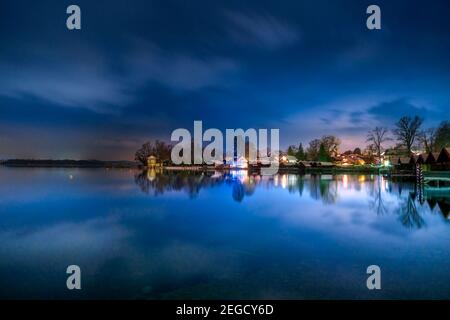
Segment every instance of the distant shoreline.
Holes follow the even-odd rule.
[[[141,167],[139,163],[131,161],[112,161],[90,160],[50,160],[46,159],[42,160],[28,159],[11,159],[3,161],[0,165],[8,167],[31,167],[60,168],[137,168]]]

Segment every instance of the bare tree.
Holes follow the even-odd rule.
[[[317,160],[318,155],[321,142],[320,139],[315,139],[309,142],[309,146],[307,149],[307,156],[309,160]]]
[[[339,146],[341,143],[340,139],[332,135],[327,135],[329,136],[323,136],[321,140],[321,141],[324,146],[325,150],[328,155],[329,156],[333,157],[337,156],[339,149],[338,151]]]
[[[424,147],[427,152],[433,152],[435,149],[436,140],[437,136],[437,132],[435,128],[430,128],[426,130],[425,130],[420,133],[419,138]]]
[[[396,129],[393,130],[393,132],[400,144],[406,147],[409,153],[412,148],[414,143],[420,134],[420,128],[423,122],[423,119],[417,116],[413,118],[407,116],[403,116],[396,124]]]
[[[147,142],[143,144],[141,148],[136,151],[135,156],[135,160],[141,162],[144,166],[145,164],[146,166],[148,157],[153,154],[154,148],[153,144],[151,142]]]
[[[448,121],[443,121],[436,130],[435,146],[436,150],[438,150],[442,148],[450,147],[450,121],[446,120]]]
[[[341,142],[339,138],[331,135],[327,135],[329,136],[324,136],[320,139],[315,139],[309,142],[309,146],[307,149],[307,158],[310,160],[319,160],[319,154],[322,150],[323,155],[327,158],[334,157],[338,154],[338,149]],[[325,161],[324,159],[320,161]]]
[[[153,151],[156,157],[161,161],[170,161],[171,157],[171,146],[170,144],[166,144],[164,141],[156,140],[154,145],[154,149]]]
[[[140,162],[146,166],[148,157],[152,155],[159,159],[161,161],[170,161],[171,155],[171,145],[157,139],[154,143],[150,142],[144,143],[141,148],[136,151],[135,156],[135,160]]]
[[[371,147],[370,149],[374,150],[379,158],[380,157],[383,150],[383,148],[382,144],[392,139],[386,136],[388,132],[388,129],[384,127],[376,127],[376,128],[370,131],[369,132],[367,136],[367,142],[372,142]]]

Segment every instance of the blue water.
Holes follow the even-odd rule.
[[[225,175],[218,173],[208,175],[192,174],[164,174],[132,170],[80,169],[36,169],[0,168],[0,298],[114,298],[137,299],[213,298],[362,299],[385,299],[450,298],[450,250],[449,195],[417,192],[413,183],[391,181],[375,175],[280,175],[273,177],[250,176],[242,172]],[[82,273],[82,289],[70,291],[66,288],[66,267],[73,264],[80,266]],[[368,290],[366,286],[366,267],[374,264],[381,267],[381,290]]]

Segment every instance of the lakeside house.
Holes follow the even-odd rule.
[[[441,152],[440,152],[438,157],[437,159],[437,163],[449,163],[450,161],[450,148],[442,148]]]
[[[419,154],[417,157],[416,163],[419,164],[424,164],[425,162],[425,154]]]
[[[328,169],[335,168],[339,170],[373,170],[380,167],[372,165],[377,163],[384,167],[390,167],[391,165],[398,170],[410,171],[414,169],[417,164],[424,165],[424,170],[441,171],[450,171],[450,148],[443,148],[440,152],[418,153],[412,153],[408,154],[404,149],[392,149],[387,152],[382,154],[379,160],[375,162],[376,158],[372,156],[356,153],[347,152],[337,156],[332,161],[299,160],[294,156],[284,154],[272,161],[279,161],[280,169],[289,170],[307,170]],[[242,156],[238,157],[236,155],[233,157],[228,156],[222,161],[214,161],[213,166],[201,165],[194,165],[191,167],[202,169],[209,167],[209,169],[245,169],[257,170],[266,165],[260,161],[251,164],[246,157]],[[166,162],[161,162],[156,156],[152,155],[147,158],[147,168],[156,168],[166,166]],[[183,165],[181,168],[186,169]]]
[[[396,163],[398,167],[400,167],[402,169],[411,169],[415,166],[412,164],[411,163],[411,157],[399,157],[397,163]]]
[[[349,154],[343,154],[337,157],[336,158],[336,164],[338,164],[344,166],[363,165],[365,165],[368,161],[360,154],[356,154],[353,153]]]
[[[416,165],[418,158],[418,156],[414,154],[413,153],[410,157],[409,165],[413,167],[414,166]]]
[[[391,149],[388,149],[384,152],[382,154],[382,163],[384,164],[388,163],[394,165],[398,164],[399,157],[400,158],[404,158],[408,157],[408,159],[411,155],[411,152],[410,152],[404,148],[395,148]]]
[[[326,168],[330,168],[335,167],[335,164],[332,162],[320,161],[316,161],[312,163],[312,166],[315,167]]]
[[[149,168],[153,168],[160,167],[163,165],[157,160],[159,159],[155,156],[151,155],[147,158],[147,167]]]
[[[311,162],[309,161],[299,161],[298,163],[300,168],[303,169],[310,169],[311,167]]]
[[[331,168],[335,167],[335,164],[333,162],[317,161],[301,161],[300,163],[300,167],[307,168]]]
[[[436,163],[439,156],[439,152],[429,152],[427,155],[425,162],[425,164],[430,164],[428,165],[434,164]]]
[[[228,169],[226,168],[235,169],[247,169],[249,165],[249,161],[243,156],[237,157],[238,156],[232,157],[228,156],[226,157],[225,157],[224,161],[217,160],[213,161],[214,168],[219,169]]]
[[[430,155],[429,159],[426,159],[430,162],[430,166],[431,170],[440,171],[450,171],[450,148],[442,148],[440,152],[438,154],[434,153],[435,154]],[[433,158],[436,161],[432,162]]]
[[[247,169],[248,167],[248,160],[243,156],[240,157],[232,161],[231,166],[232,168],[243,169]]]
[[[413,154],[408,158],[400,156],[395,163],[399,168],[405,168],[412,169],[416,164],[425,165],[432,170],[446,170],[444,171],[450,170],[450,148],[442,148],[440,152],[434,152],[422,153],[418,155]]]
[[[294,156],[289,155],[285,155],[281,157],[281,164],[291,166],[296,165],[298,163],[298,159]]]

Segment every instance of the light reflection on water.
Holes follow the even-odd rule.
[[[144,193],[157,196],[173,190],[187,193],[190,198],[195,198],[202,189],[222,184],[231,185],[232,198],[238,202],[242,202],[244,197],[253,195],[256,188],[279,188],[286,189],[291,193],[297,193],[302,197],[305,191],[315,200],[320,200],[325,204],[333,204],[337,202],[340,196],[345,198],[346,195],[368,198],[369,208],[378,214],[395,213],[401,213],[404,226],[420,228],[423,220],[418,213],[436,210],[445,218],[449,217],[450,205],[450,194],[427,194],[426,190],[417,190],[417,186],[411,182],[399,182],[393,183],[387,178],[380,175],[352,175],[310,174],[306,175],[288,174],[280,174],[272,176],[263,176],[256,174],[249,174],[245,171],[232,171],[228,173],[215,172],[211,173],[176,173],[162,174],[156,170],[149,170],[135,174],[135,181]],[[384,202],[389,200],[390,196],[396,196],[401,204],[399,212],[397,207],[387,206]],[[351,190],[357,191],[358,195],[353,194]],[[419,200],[421,191],[424,196]],[[407,216],[415,221],[410,221]]]
[[[377,175],[305,175],[283,174],[272,176],[249,175],[245,172],[218,173],[161,173],[156,171],[140,172],[129,170],[77,169],[12,169],[0,168],[0,297],[79,298],[382,298],[448,298],[450,294],[449,248],[450,228],[448,221],[450,196],[444,193],[419,192],[412,182],[394,182]],[[79,264],[83,271],[83,290],[73,293],[65,289],[65,268],[70,264]],[[366,266],[377,263],[382,268],[383,290],[376,292],[365,289]]]

